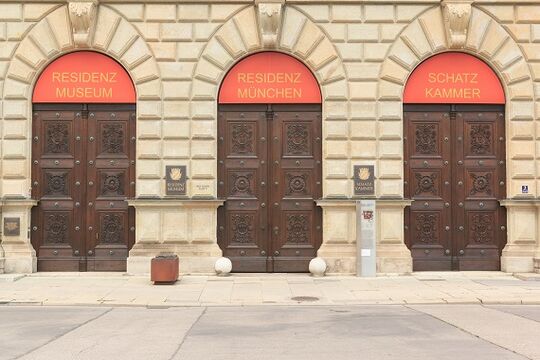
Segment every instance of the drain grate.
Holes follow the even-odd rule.
[[[291,300],[302,302],[309,302],[318,301],[319,299],[318,297],[306,296],[295,296],[297,297],[292,297]]]

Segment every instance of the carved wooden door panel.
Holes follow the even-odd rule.
[[[499,204],[499,200],[505,198],[505,148],[503,107],[493,106],[451,105],[417,106],[408,106],[404,116],[406,133],[405,144],[405,197],[415,200],[405,214],[405,230],[406,242],[412,253],[414,270],[500,270],[500,256],[506,241],[506,211]]]
[[[273,111],[271,151],[272,161],[270,197],[271,209],[271,245],[270,254],[273,259],[273,272],[308,272],[309,261],[315,257],[322,240],[322,211],[314,202],[322,196],[321,179],[322,175],[321,166],[321,111],[304,111],[300,108],[296,110],[290,106],[273,105]]]
[[[89,271],[125,271],[128,252],[134,242],[134,213],[129,209],[125,198],[135,196],[135,112],[133,107],[127,106],[89,105],[88,113],[87,152],[87,230],[88,239],[86,243],[87,267]]]
[[[32,224],[31,239],[38,256],[38,271],[126,271],[127,253],[134,241],[134,212],[126,206],[125,198],[134,196],[135,162],[135,143],[132,139],[135,133],[135,107],[131,105],[34,105],[32,158],[32,197],[40,201],[32,211]]]
[[[453,217],[456,221],[457,231],[454,231],[456,270],[500,270],[500,254],[506,242],[506,209],[500,206],[498,200],[505,198],[505,148],[504,115],[502,109],[498,111],[491,111],[480,108],[471,112],[466,106],[461,109],[457,106],[455,116],[455,134],[454,140],[455,160],[453,165],[454,173],[454,202],[458,204],[454,208]]]
[[[231,258],[234,272],[307,272],[310,259],[314,258],[321,242],[322,230],[322,216],[314,201],[322,195],[321,176],[321,132],[320,107],[295,107],[291,105],[229,105],[220,107],[218,131],[218,196],[226,201],[218,211],[218,242],[226,257]]]
[[[218,209],[218,241],[226,257],[230,258],[233,264],[233,272],[265,272],[269,270],[267,262],[268,235],[268,206],[267,193],[268,139],[265,106],[242,108],[229,107],[219,113],[219,136],[218,151],[219,155],[218,176],[218,196],[226,200],[224,205]]]
[[[84,186],[80,186],[80,180],[84,173],[81,168],[85,165],[79,162],[83,151],[80,141],[76,140],[76,136],[84,132],[84,123],[82,115],[83,106],[73,105],[54,110],[34,111],[33,116],[32,169],[32,197],[39,200],[38,206],[32,210],[32,220],[31,239],[38,258],[38,269],[44,271],[77,271],[85,265],[80,263],[80,250],[84,244],[84,232],[81,225],[84,221],[84,212],[81,208],[81,204],[84,199]]]
[[[451,227],[451,176],[450,167],[451,155],[450,124],[447,120],[448,113],[441,111],[430,112],[405,112],[404,116],[405,136],[404,140],[405,148],[405,197],[414,200],[411,206],[406,209],[405,235],[407,244],[411,250],[414,270],[451,270],[451,248],[450,243]]]

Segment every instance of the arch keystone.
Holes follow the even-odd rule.
[[[280,30],[282,11],[282,3],[259,3],[257,6],[257,15],[258,15],[260,31],[262,39],[262,43],[263,47],[271,48],[275,48],[277,46],[278,36]]]
[[[456,49],[462,48],[465,46],[471,14],[471,1],[457,1],[444,1],[441,3],[444,17],[445,32],[446,32],[449,48]]]
[[[73,2],[69,2],[68,9],[72,32],[75,45],[79,47],[83,47],[88,46],[91,35],[95,22],[97,7],[97,0],[92,1],[80,2],[79,1]]]

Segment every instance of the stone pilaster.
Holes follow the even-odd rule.
[[[2,244],[5,259],[4,264],[4,271],[7,273],[31,273],[37,271],[37,264],[36,253],[30,242],[30,218],[31,208],[37,204],[36,200],[26,199],[4,199],[2,202],[2,225],[4,222],[4,218],[20,218],[20,234],[17,236],[7,236],[2,231]]]
[[[533,271],[537,273],[540,273],[540,232],[539,232],[537,237],[536,238],[536,248],[533,259]],[[537,210],[537,222],[538,231],[540,231],[540,227],[538,224],[540,224],[540,202],[536,204]]]
[[[406,246],[404,242],[404,210],[406,206],[410,206],[412,200],[390,199],[382,199],[376,201],[377,225],[377,273],[408,273],[412,272],[412,259],[410,251]]]
[[[326,262],[328,267],[327,274],[356,274],[356,204],[355,200],[347,199],[324,199],[317,201],[317,205],[323,208],[323,238],[321,246],[317,252],[317,256],[323,258]]]
[[[540,204],[539,200],[502,200],[501,205],[507,207],[507,225],[508,229],[495,229],[498,231],[507,231],[507,244],[502,252],[501,263],[501,270],[507,272],[515,273],[524,272],[533,272],[533,260],[537,246],[537,240],[539,236]]]
[[[157,198],[155,199],[140,199],[130,200],[129,204],[136,208],[136,242],[129,254],[127,262],[127,271],[131,274],[146,274],[150,272],[150,261],[152,257],[163,254],[177,254],[180,260],[180,272],[185,274],[190,273],[199,273],[213,274],[215,261],[222,256],[222,252],[217,243],[216,229],[217,223],[217,208],[223,205],[223,201],[215,200],[166,199]]]
[[[5,261],[5,255],[2,244],[1,240],[0,241],[0,274],[4,273]],[[1,238],[3,231],[3,226],[0,226],[0,239],[2,239]],[[1,217],[2,203],[0,200],[0,219]]]

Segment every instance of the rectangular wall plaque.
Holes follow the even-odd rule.
[[[187,168],[185,165],[180,165],[176,166],[166,166],[166,195],[186,195]]]
[[[19,236],[20,234],[20,218],[16,217],[17,218],[11,217],[5,217],[4,220],[4,235],[7,236]]]
[[[367,195],[375,195],[375,186],[374,169],[374,165],[354,165],[354,195],[358,196]]]

